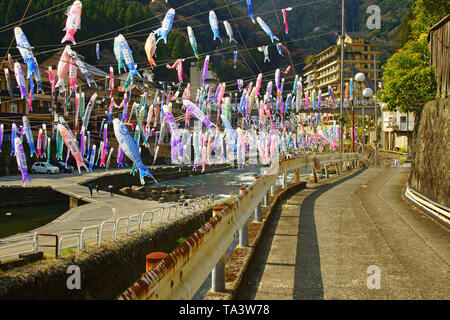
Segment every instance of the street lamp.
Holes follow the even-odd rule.
[[[355,74],[355,80],[357,81],[358,85],[359,100],[359,103],[362,104],[362,85],[365,80],[366,77],[365,77],[364,73],[360,73],[362,72]],[[364,134],[364,124],[363,126],[363,136]],[[364,120],[363,121],[364,123]]]
[[[365,112],[364,107],[365,107],[369,104],[369,100],[373,95],[373,91],[371,88],[367,88],[363,90],[363,97],[368,99],[363,99],[362,103],[363,107],[362,111],[363,119],[363,126],[364,142],[365,144]]]
[[[377,149],[378,145],[377,130],[377,106],[376,97],[372,89],[368,88],[366,88],[363,92],[363,96],[366,98],[373,98],[374,103],[375,115],[374,121],[375,135],[375,166],[377,166]]]

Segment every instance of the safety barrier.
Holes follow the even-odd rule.
[[[56,257],[59,257],[64,249],[74,248],[78,251],[82,251],[89,240],[94,240],[97,247],[105,238],[106,233],[112,233],[111,240],[117,240],[121,230],[126,228],[125,235],[151,227],[156,223],[162,224],[165,216],[168,221],[177,220],[179,216],[185,216],[192,212],[201,209],[210,203],[214,202],[214,195],[209,195],[194,199],[190,199],[171,205],[157,208],[138,214],[128,217],[120,217],[114,220],[103,221],[100,225],[85,227],[78,233],[63,236],[58,239],[56,244],[50,247],[56,247],[55,251]],[[0,259],[18,256],[25,253],[37,252],[39,245],[38,240],[41,235],[34,233],[0,240],[0,251],[11,251],[11,249],[19,247],[21,249],[0,255]],[[106,225],[113,225],[112,230],[106,230]],[[91,230],[96,230],[95,235],[87,235]],[[72,241],[67,245],[68,239],[76,239],[76,241]],[[196,206],[192,206],[191,203],[196,203]],[[42,248],[49,245],[40,245]]]
[[[450,209],[443,205],[435,202],[413,189],[407,183],[404,195],[405,195],[406,199],[414,205],[419,207],[429,215],[448,227],[450,227]]]
[[[5,243],[9,243],[9,244],[1,247],[1,249],[10,251],[9,250],[9,249],[19,247],[23,247],[25,246],[29,248],[30,243],[31,245],[31,249],[23,249],[18,251],[14,251],[14,253],[9,253],[1,255],[0,254],[0,259],[5,258],[13,257],[14,256],[18,256],[21,254],[36,252],[36,237],[37,233],[33,234],[25,235],[8,239],[8,241],[2,240],[1,239],[0,244]],[[23,241],[14,243],[15,241],[20,240],[26,240],[24,239],[29,239],[29,241]]]
[[[98,246],[99,232],[99,226],[93,226],[89,227],[84,227],[81,232],[80,237],[80,246],[79,246],[81,250],[84,249],[84,245],[86,240],[96,239],[97,240],[97,244]],[[96,235],[94,238],[93,236],[85,238],[85,233],[90,230],[96,230]]]
[[[70,235],[64,236],[59,239],[59,245],[58,256],[60,256],[62,251],[65,249],[72,248],[79,250],[80,250],[81,246],[80,247],[81,241],[81,234],[74,234]],[[74,245],[68,245],[64,247],[63,248],[62,242],[63,244],[63,240],[71,239],[72,238],[77,238],[78,240],[76,246]]]
[[[220,263],[227,250],[232,244],[236,234],[240,232],[240,237],[245,238],[243,230],[248,230],[249,218],[262,203],[267,201],[267,194],[274,195],[277,179],[281,174],[283,183],[282,188],[287,188],[287,172],[301,168],[332,163],[339,164],[337,172],[341,172],[339,167],[346,163],[350,166],[350,162],[358,161],[358,154],[323,154],[315,156],[310,155],[295,157],[284,160],[269,168],[251,185],[242,189],[239,195],[221,211],[217,213],[203,226],[152,269],[141,277],[138,281],[120,295],[118,299],[167,300],[175,300],[192,299],[209,274],[224,274],[224,263]],[[224,284],[213,283],[213,288],[225,288]],[[225,282],[225,276],[215,278]]]

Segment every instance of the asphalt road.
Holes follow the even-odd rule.
[[[246,293],[243,299],[260,300],[369,300],[450,299],[450,235],[449,230],[402,199],[402,195],[409,173],[409,168],[384,168],[355,171],[340,179],[323,180],[292,196],[284,202],[276,213],[258,252]]]

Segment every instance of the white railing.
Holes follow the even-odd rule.
[[[37,242],[36,237],[36,233],[34,233],[34,234],[16,237],[7,239],[7,241],[3,240],[0,243],[10,243],[6,245],[1,247],[1,249],[5,250],[18,247],[23,247],[25,246],[29,248],[30,243],[31,245],[31,249],[24,249],[17,251],[16,250],[12,253],[8,253],[6,254],[0,255],[0,259],[2,258],[6,258],[14,256],[18,256],[22,254],[27,253],[35,252],[37,248],[36,245]],[[30,238],[29,241],[23,241],[16,243],[11,243],[15,241],[27,239]]]
[[[188,199],[181,203],[181,202],[171,205],[157,208],[138,214],[128,217],[120,217],[114,220],[103,221],[100,225],[85,227],[78,233],[67,235],[59,238],[58,243],[57,255],[60,256],[63,249],[73,248],[79,251],[83,251],[89,240],[95,240],[97,246],[105,240],[105,233],[113,233],[110,240],[115,241],[120,235],[120,230],[126,229],[125,236],[133,232],[141,231],[145,228],[150,228],[156,223],[162,224],[165,218],[169,221],[178,219],[179,216],[185,216],[194,211],[205,207],[209,203],[211,203],[215,200],[213,194],[196,199]],[[38,252],[36,237],[37,233],[33,233],[0,240],[0,252],[8,251],[0,256],[0,259],[18,256],[25,253]],[[72,239],[77,238],[77,241],[72,241],[67,245],[68,239]],[[95,235],[88,235],[92,230],[96,230]],[[107,230],[106,225],[112,225],[111,230]],[[194,201],[197,205],[195,207],[190,204]],[[18,247],[23,248],[20,250],[11,250]]]
[[[267,197],[276,187],[278,176],[283,175],[283,181],[287,181],[287,172],[316,165],[319,159],[321,165],[329,163],[337,163],[344,164],[351,161],[358,160],[358,154],[335,154],[308,155],[284,160],[268,169],[265,173],[237,197],[220,212],[216,214],[195,233],[173,251],[155,267],[145,274],[134,284],[120,295],[119,299],[138,299],[187,300],[192,299],[207,277],[213,272],[214,283],[218,279],[224,284],[215,286],[225,288],[225,265],[222,260],[228,249],[233,243],[236,233],[240,233],[244,230],[248,233],[249,218]]]
[[[77,234],[79,233],[65,236],[59,238],[58,251],[58,256],[60,256],[62,251],[65,249],[72,248],[79,250],[80,250],[81,246],[80,247],[81,241],[81,234]],[[76,246],[72,244],[70,245],[66,245],[65,247],[61,244],[63,244],[63,240],[71,239],[73,238],[77,238],[78,240]]]

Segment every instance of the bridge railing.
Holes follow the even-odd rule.
[[[283,189],[287,186],[287,175],[290,171],[319,164],[337,163],[341,164],[352,161],[358,160],[358,154],[336,154],[304,155],[284,160],[269,168],[251,185],[242,190],[239,196],[237,197],[220,212],[215,215],[205,224],[150,271],[142,276],[138,281],[120,295],[118,299],[140,299],[147,300],[152,299],[173,300],[192,299],[212,271],[213,277],[213,287],[225,288],[224,282],[221,286],[214,283],[214,275],[221,281],[225,281],[224,263],[221,262],[227,250],[232,244],[237,233],[245,229],[248,234],[248,226],[249,218],[258,206],[267,198],[267,194],[273,194],[279,175],[283,177]],[[217,276],[222,273],[222,278]]]

